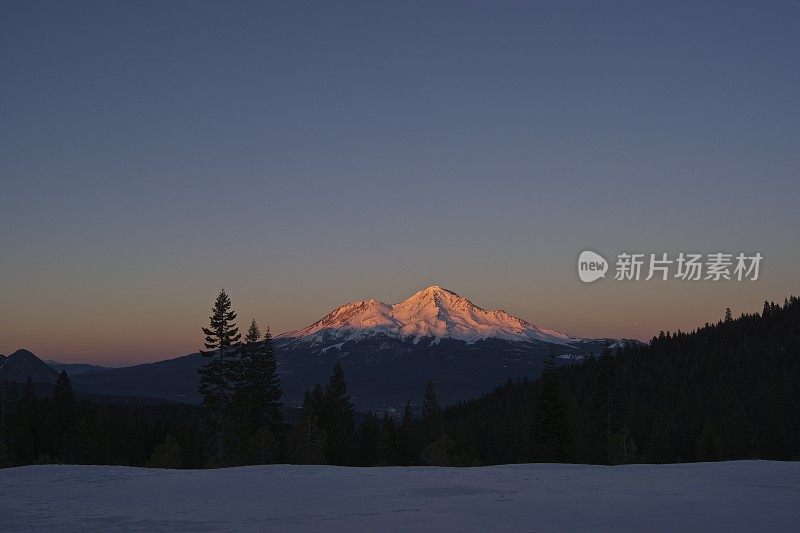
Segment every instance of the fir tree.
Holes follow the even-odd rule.
[[[413,409],[410,402],[407,402],[405,406],[402,421],[398,433],[398,458],[401,465],[412,465],[417,464],[419,460],[418,449],[418,439],[417,424],[414,416]]]
[[[376,466],[380,463],[381,437],[381,420],[371,410],[362,423],[358,435],[359,446],[358,449],[358,463],[363,466]]]
[[[253,401],[255,383],[253,379],[252,364],[260,337],[260,331],[255,320],[252,320],[242,342],[238,347],[238,358],[232,362],[231,384],[233,389],[231,404],[228,419],[228,448],[226,453],[229,464],[249,464],[253,459],[254,451],[250,448],[258,425],[253,415]]]
[[[355,441],[354,420],[354,410],[347,389],[347,382],[340,362],[337,361],[328,385],[325,390],[324,399],[324,425],[328,438],[327,457],[333,464],[348,465],[354,460]]]
[[[283,419],[281,411],[281,403],[282,391],[277,372],[277,362],[269,327],[252,355],[247,364],[246,380],[253,389],[252,410],[252,415],[256,424],[260,427],[266,426],[271,432],[279,433],[283,425]]]
[[[394,421],[387,411],[384,415],[382,423],[380,440],[379,455],[379,464],[384,465],[393,465],[397,464],[397,435]]]
[[[314,401],[311,391],[306,391],[300,414],[290,437],[289,460],[295,464],[326,464],[325,450],[327,445],[327,436],[324,430],[320,427],[319,418],[314,406]]]
[[[258,381],[255,371],[255,363],[259,349],[258,344],[261,338],[261,332],[254,318],[253,319],[239,348],[240,357],[238,362],[235,389],[236,400],[241,404],[241,422],[244,430],[248,435],[254,433],[259,424],[256,414],[255,397]]]
[[[4,380],[0,382],[0,468],[11,465],[11,447],[13,443],[12,435],[14,428],[14,418],[19,409],[19,401],[17,383]]]
[[[427,380],[422,410],[422,420],[426,443],[430,443],[437,439],[441,436],[442,429],[441,424],[441,416],[438,401],[436,388],[432,380]]]
[[[74,399],[73,393],[70,381],[66,371],[62,370],[61,374],[58,377],[53,392],[53,400],[56,407],[62,410],[61,414],[66,415],[68,410],[71,410]],[[28,394],[28,389],[30,389],[32,395],[32,384],[29,376],[26,386],[26,394]]]
[[[220,466],[226,463],[225,448],[225,424],[231,402],[231,382],[237,379],[240,368],[238,361],[238,344],[241,336],[235,323],[237,315],[232,309],[231,301],[223,288],[216,299],[210,319],[210,326],[202,328],[205,338],[205,350],[200,352],[210,360],[204,367],[199,370],[200,376],[199,392],[203,397],[203,406],[209,431],[213,438],[214,462]]]
[[[13,428],[11,445],[12,451],[11,456],[14,464],[29,464],[39,456],[39,443],[37,437],[37,423],[40,419],[39,407],[30,376],[25,386],[22,400],[12,422]]]
[[[262,464],[271,458],[275,460],[278,446],[283,434],[283,420],[280,400],[282,392],[277,373],[277,363],[269,328],[262,339],[257,323],[253,319],[246,335],[241,350],[242,355],[236,390],[236,400],[238,425],[254,455],[251,460]]]
[[[53,403],[51,427],[55,430],[56,440],[59,446],[55,451],[60,459],[65,462],[71,462],[71,442],[74,429],[74,397],[69,378],[66,371],[62,371],[58,377],[53,392],[52,405]],[[26,384],[26,396],[32,393],[32,384],[28,393],[29,388]]]
[[[597,371],[597,381],[598,385],[594,408],[596,434],[593,439],[597,453],[596,457],[597,461],[607,464],[615,464],[619,456],[625,452],[618,449],[624,442],[619,439],[618,432],[619,421],[618,417],[619,413],[618,397],[615,376],[615,360],[607,344],[598,360]],[[616,443],[622,443],[619,447]]]

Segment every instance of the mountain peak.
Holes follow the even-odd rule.
[[[438,293],[442,293],[457,294],[453,292],[438,285],[431,285],[419,292],[418,294],[423,293],[427,293],[431,294]]]
[[[0,377],[10,381],[23,383],[30,377],[33,382],[40,383],[54,383],[58,373],[47,365],[33,353],[27,350],[21,349],[16,351],[6,358],[0,367]]]
[[[450,290],[445,288],[438,285],[432,285],[415,294],[420,295],[446,295],[450,296],[461,297],[460,295]]]
[[[517,341],[542,341],[564,344],[580,340],[560,332],[541,328],[500,310],[488,311],[474,304],[469,300],[452,291],[433,284],[397,304],[389,305],[377,300],[367,300],[348,303],[335,309],[320,320],[303,329],[285,333],[279,336],[285,338],[300,338],[315,344],[329,343],[334,344],[380,334],[401,339],[410,339],[417,343],[421,338],[432,338],[434,343],[446,338],[464,341],[470,343],[483,339],[494,338]]]
[[[462,301],[472,304],[467,299],[454,292],[436,285],[432,285],[416,293],[396,306],[405,306],[431,304],[438,306],[442,306]]]

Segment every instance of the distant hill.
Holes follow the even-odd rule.
[[[59,373],[65,370],[70,377],[89,372],[107,369],[107,367],[97,365],[78,363],[62,363],[50,360],[46,360],[45,363]]]
[[[28,350],[20,349],[7,357],[0,367],[0,379],[21,383],[26,382],[29,377],[35,383],[55,383],[58,376],[58,372],[49,366],[43,361]]]
[[[200,396],[197,390],[199,378],[197,370],[208,362],[199,353],[172,359],[127,367],[102,369],[70,376],[73,388],[78,391],[110,396],[161,398],[176,402],[195,404],[200,404]]]
[[[421,396],[426,380],[431,379],[438,385],[440,402],[445,405],[478,396],[510,378],[538,376],[543,356],[549,352],[568,355],[579,361],[587,354],[601,352],[604,340],[582,343],[580,349],[537,342],[516,342],[499,339],[480,340],[472,343],[445,338],[434,344],[427,338],[417,343],[386,337],[357,339],[330,350],[319,350],[300,343],[285,343],[284,338],[276,341],[278,369],[284,393],[283,400],[287,405],[296,406],[302,401],[304,391],[318,383],[326,383],[337,360],[344,366],[350,393],[356,408],[363,411],[401,409],[407,400],[414,402]],[[201,399],[197,390],[199,379],[198,370],[209,361],[198,353],[181,357],[128,367],[103,369],[70,376],[73,387],[79,391],[115,396],[162,398],[176,402],[199,404]],[[565,365],[574,360],[561,357]]]

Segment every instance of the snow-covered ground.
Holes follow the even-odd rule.
[[[790,531],[800,531],[800,462],[745,461],[741,462],[612,467],[569,465],[512,465],[478,468],[350,468],[319,466],[268,466],[196,471],[179,471],[118,467],[70,466],[35,466],[0,470],[0,530],[187,530],[456,531]]]

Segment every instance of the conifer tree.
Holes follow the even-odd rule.
[[[262,340],[260,329],[253,319],[241,347],[241,356],[234,400],[237,417],[237,427],[242,439],[249,444],[253,456],[248,460],[263,463],[271,458],[275,460],[283,432],[283,420],[280,400],[282,392],[277,373],[277,364],[271,336],[268,328]]]
[[[414,416],[413,409],[410,402],[407,402],[405,406],[402,421],[398,431],[398,459],[402,465],[413,465],[418,463],[419,452],[418,451],[418,443],[417,424]]]
[[[436,388],[432,380],[427,380],[426,387],[422,410],[422,417],[423,429],[425,434],[426,444],[428,444],[439,438],[442,431],[441,416],[438,401]]]
[[[200,378],[199,392],[203,397],[203,407],[206,413],[206,422],[213,440],[214,462],[220,466],[226,463],[225,448],[225,424],[231,402],[231,388],[240,370],[238,363],[238,346],[241,336],[235,323],[237,315],[232,309],[231,300],[223,288],[217,297],[212,310],[209,327],[202,328],[205,338],[205,350],[200,352],[210,361],[199,370]]]
[[[52,401],[53,405],[51,427],[54,429],[58,446],[57,452],[59,457],[62,461],[69,462],[71,459],[71,440],[74,429],[73,425],[74,405],[74,397],[69,378],[66,371],[62,371],[58,377],[54,388]],[[26,396],[32,393],[32,383],[30,387],[31,393],[27,392],[29,388],[26,383]]]
[[[621,453],[615,443],[621,442],[617,435],[619,427],[619,404],[615,376],[615,361],[607,344],[598,360],[597,377],[598,387],[595,402],[595,413],[596,418],[595,425],[597,431],[594,439],[596,444],[597,456],[598,461],[607,464],[615,464],[615,459]]]
[[[314,401],[311,391],[306,391],[300,414],[290,437],[289,454],[289,460],[295,464],[326,464],[325,450],[327,445],[327,433],[320,427],[319,419],[314,406]]]
[[[277,374],[277,361],[269,327],[262,338],[249,363],[251,370],[249,379],[253,388],[253,399],[254,417],[259,427],[266,427],[272,432],[277,434],[281,432],[283,425],[283,419],[281,411],[281,403],[282,391],[280,381]]]
[[[380,459],[379,455],[381,448],[381,420],[371,410],[362,423],[358,435],[358,464],[365,466],[378,466]]]
[[[70,381],[66,371],[62,370],[61,374],[58,376],[53,393],[53,400],[57,408],[65,410],[71,409],[74,398]],[[29,387],[26,382],[26,394]],[[30,376],[27,381],[30,383]],[[67,414],[63,412],[58,414]],[[32,390],[32,382],[30,387]]]
[[[13,437],[12,443],[12,458],[15,464],[28,464],[38,457],[39,447],[37,436],[37,420],[39,416],[38,403],[30,376],[25,386],[21,403],[16,412],[12,423],[13,427],[12,433]]]
[[[393,465],[397,464],[397,454],[396,450],[397,442],[397,437],[395,424],[393,419],[387,411],[384,415],[382,422],[379,455],[379,460],[381,465]]]
[[[344,465],[352,464],[355,447],[354,409],[347,391],[347,382],[340,362],[337,361],[328,385],[325,390],[324,397],[325,410],[324,425],[328,438],[328,458],[333,464]]]
[[[227,452],[229,464],[249,464],[253,458],[254,452],[249,448],[258,426],[253,414],[253,401],[255,383],[253,379],[252,364],[260,337],[260,331],[254,318],[244,336],[243,342],[238,346],[238,357],[233,363],[233,369],[231,382],[233,390],[228,419],[229,446]]]
[[[19,401],[17,383],[4,380],[0,382],[0,468],[10,466],[11,456],[12,432],[14,428],[13,420],[19,408]]]

